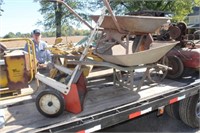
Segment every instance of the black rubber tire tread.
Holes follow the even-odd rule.
[[[175,119],[180,120],[179,109],[179,102],[175,102],[177,103],[171,104],[166,106],[165,109],[166,113],[172,118]]]
[[[176,79],[181,78],[184,72],[184,68],[185,70],[183,63],[179,57],[175,56],[168,56],[169,63],[171,61],[172,61],[176,62],[178,66],[179,70],[174,74],[172,74],[171,75],[170,70],[168,72],[166,77],[170,79]],[[171,66],[170,66],[170,67],[174,68]]]
[[[199,128],[200,126],[200,119],[197,118],[195,112],[196,112],[195,108],[196,110],[196,106],[198,102],[199,97],[198,93],[197,95],[192,96],[181,101],[180,100],[179,108],[179,112],[181,120],[187,125],[193,128]]]
[[[36,105],[37,109],[40,113],[46,117],[52,118],[60,116],[62,113],[63,115],[63,113],[65,109],[65,102],[64,97],[59,91],[51,89],[49,89],[42,91],[36,98]],[[57,113],[53,114],[48,114],[42,111],[42,109],[40,107],[39,102],[42,96],[46,95],[47,94],[52,94],[58,98],[61,105],[61,107]]]

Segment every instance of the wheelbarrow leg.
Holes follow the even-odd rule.
[[[113,69],[113,83],[115,88],[117,86],[116,81],[117,83],[116,79],[117,81],[116,76],[116,69]]]
[[[137,87],[137,88],[136,92],[140,91],[141,88],[144,82],[144,81],[148,75],[150,68],[151,67],[147,67],[147,68],[142,78]]]
[[[130,83],[130,89],[134,87],[133,86],[134,82],[133,84],[134,78],[134,72],[133,71],[129,71],[130,75],[130,79],[129,77]]]

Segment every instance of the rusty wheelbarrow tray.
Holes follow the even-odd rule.
[[[153,33],[161,26],[166,23],[168,22],[166,21],[170,19],[166,17],[160,17],[142,16],[115,16],[120,27],[123,31],[135,33]],[[117,30],[117,28],[114,22],[113,21],[111,16],[105,16],[103,21],[101,25],[102,28],[107,29]],[[91,18],[96,22],[98,21],[99,15],[92,15]]]
[[[136,66],[142,64],[149,64],[157,62],[160,59],[170,50],[178,43],[175,41],[168,42],[170,41],[167,42],[156,42],[152,43],[150,49],[138,52],[130,53],[129,54],[125,54],[125,50],[123,50],[122,46],[118,45],[113,46],[110,50],[103,53],[101,53],[101,49],[97,49],[95,53],[97,55],[107,62],[123,66]],[[130,49],[129,51],[131,51]]]

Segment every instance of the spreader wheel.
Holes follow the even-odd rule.
[[[62,94],[58,91],[50,89],[48,90],[43,91],[37,96],[36,101],[36,106],[39,112],[43,115],[47,117],[54,118],[52,117],[56,117],[60,115],[64,112],[65,106],[64,98]]]
[[[154,83],[158,83],[162,81],[166,76],[167,74],[167,70],[163,68],[157,66],[152,68],[151,68],[148,73],[148,75],[147,75],[149,80]]]
[[[148,77],[149,81],[153,82],[154,84],[154,82],[158,83],[162,81],[166,76],[168,71],[166,70],[168,69],[160,66],[156,66],[154,67],[150,69],[149,69],[147,77]],[[164,57],[160,59],[157,63],[165,66],[168,66],[168,58],[169,57],[165,56]]]
[[[168,70],[167,77],[171,79],[176,79],[181,77],[184,71],[184,67],[183,63],[179,57],[175,56],[169,56],[168,59],[169,63],[169,67],[173,68],[171,69],[173,70]]]

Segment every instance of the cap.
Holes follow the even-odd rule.
[[[36,30],[33,30],[33,34],[40,34],[42,32],[38,29],[34,29]]]

